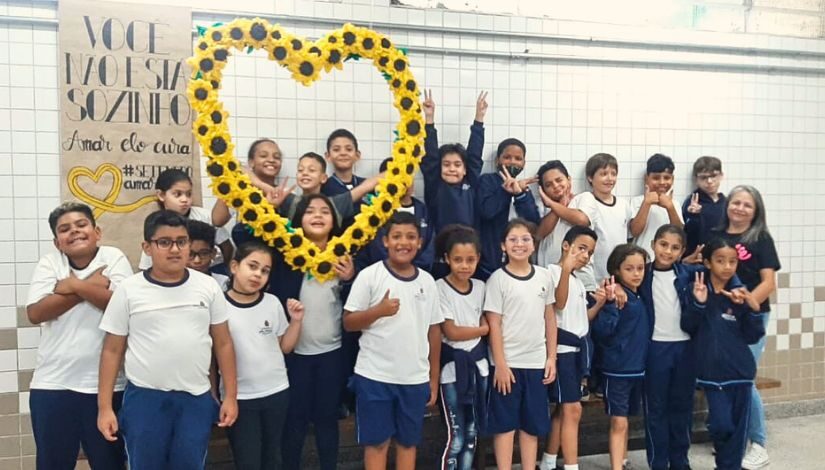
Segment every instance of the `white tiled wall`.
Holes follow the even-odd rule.
[[[758,186],[767,201],[768,220],[791,285],[778,291],[777,318],[789,318],[789,303],[802,303],[802,318],[815,317],[814,331],[825,332],[825,302],[814,303],[814,286],[825,286],[825,184],[825,160],[819,160],[825,151],[825,58],[803,59],[779,55],[763,58],[655,46],[667,36],[632,29],[527,18],[318,2],[303,0],[292,3],[289,14],[350,18],[364,25],[379,21],[397,44],[410,47],[411,66],[420,84],[434,91],[441,142],[466,142],[477,90],[490,90],[485,155],[489,160],[497,142],[512,135],[527,143],[528,171],[535,171],[545,159],[562,159],[575,176],[575,191],[585,190],[583,167],[589,155],[602,151],[614,154],[620,162],[619,196],[641,194],[645,159],[656,151],[672,156],[677,166],[676,196],[681,200],[691,189],[689,175],[693,159],[705,154],[722,158],[726,175],[723,190],[741,182]],[[30,273],[39,256],[53,248],[45,217],[59,202],[58,112],[56,26],[0,23],[0,328],[17,326],[15,307],[24,303]],[[239,53],[230,60],[221,97],[230,111],[233,136],[242,159],[250,142],[259,137],[276,138],[288,159],[281,174],[293,175],[296,155],[311,150],[323,152],[326,135],[336,127],[348,127],[359,137],[363,158],[357,173],[371,174],[389,153],[395,116],[386,82],[365,62],[352,61],[310,89],[297,84],[260,53]],[[823,41],[791,40],[777,37],[691,33],[678,41],[701,46],[758,44],[759,48],[825,52]],[[18,354],[0,354],[0,392],[18,390],[17,377],[11,370],[32,368],[39,335],[37,327],[18,330]],[[591,47],[554,41],[552,34],[609,32],[609,38],[652,43],[646,48]],[[0,15],[55,18],[55,3],[0,2]],[[280,19],[281,23],[314,38],[330,26]],[[476,33],[480,30],[531,32],[535,35],[509,37]],[[794,73],[771,73],[755,69],[767,65],[796,68]],[[526,49],[541,54],[528,59],[493,56],[489,52],[521,55]],[[199,25],[228,20],[225,16],[196,15]],[[456,29],[442,32],[417,30],[415,24]],[[777,336],[777,349],[788,349],[788,335]],[[632,61],[637,66],[605,63],[605,58]],[[688,65],[652,66],[654,62],[682,62]],[[813,334],[802,337],[803,347],[813,343]],[[790,322],[791,333],[801,326]],[[447,55],[433,49],[451,49]],[[733,63],[742,70],[728,70]]]

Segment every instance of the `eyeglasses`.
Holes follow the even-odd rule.
[[[723,173],[719,172],[716,172],[712,173],[705,173],[699,174],[697,175],[697,179],[701,181],[708,181],[712,179],[717,179],[721,177]]]
[[[527,245],[528,244],[532,244],[533,242],[533,237],[531,236],[524,236],[520,237],[507,237],[505,241],[510,244],[514,245],[523,244]]]
[[[197,251],[190,251],[189,258],[191,260],[198,258],[202,260],[211,259],[214,255],[214,250],[208,249]]]
[[[182,249],[187,246],[190,242],[189,238],[185,237],[183,238],[174,239],[168,238],[162,238],[150,240],[150,242],[155,244],[158,248],[166,250],[170,250],[174,244],[178,249]]]

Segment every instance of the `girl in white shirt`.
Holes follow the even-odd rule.
[[[238,420],[227,430],[236,467],[251,470],[278,469],[282,467],[281,441],[289,400],[289,384],[283,355],[292,351],[298,342],[304,311],[303,305],[297,299],[289,299],[286,303],[290,318],[289,322],[277,297],[262,291],[267,287],[272,264],[271,248],[261,243],[252,241],[239,246],[230,265],[232,275],[226,295],[229,326],[235,348],[238,385]]]

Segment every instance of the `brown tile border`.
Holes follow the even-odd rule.
[[[777,287],[780,288],[789,288],[790,286],[790,273],[778,273],[777,278]]]
[[[791,303],[789,306],[789,310],[790,318],[801,318],[801,304],[799,303]]]
[[[30,385],[32,378],[34,370],[18,370],[18,387],[20,392],[25,392],[30,390]]]
[[[0,416],[0,436],[15,436],[20,434],[20,415],[8,415],[6,416]]]
[[[36,447],[33,435],[20,435],[20,450],[22,456],[28,456],[36,454]]]
[[[29,327],[36,326],[29,321],[25,306],[17,306],[17,327]]]
[[[825,301],[825,286],[819,286],[814,288],[814,300],[817,301]]]
[[[0,457],[20,457],[20,441],[19,436],[13,436],[9,437],[0,437]]]
[[[17,338],[17,332],[16,328],[11,328],[5,329],[0,329],[0,350],[10,350],[17,349],[18,345]]]
[[[6,393],[0,394],[0,415],[19,414],[19,394],[15,392],[11,393]]]

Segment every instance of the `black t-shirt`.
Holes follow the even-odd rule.
[[[773,239],[770,235],[766,233],[760,236],[757,241],[749,243],[742,243],[742,234],[731,234],[724,232],[714,232],[714,234],[722,237],[732,242],[736,247],[738,254],[738,262],[737,275],[749,290],[753,290],[761,281],[760,270],[769,268],[778,271],[782,268],[780,263]],[[770,312],[769,300],[766,299],[761,305],[761,312]]]

